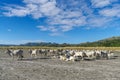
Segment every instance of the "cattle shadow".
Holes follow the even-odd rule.
[[[95,61],[97,59],[84,59],[84,61]]]
[[[120,56],[114,56],[115,58],[120,57]]]
[[[28,58],[18,59],[18,61],[32,61],[43,60],[52,59],[48,57],[43,57],[45,58]]]

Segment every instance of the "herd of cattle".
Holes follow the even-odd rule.
[[[46,57],[47,56],[48,56],[52,58],[57,58],[61,60],[68,61],[76,61],[90,59],[92,60],[97,59],[110,59],[114,57],[114,53],[112,51],[108,50],[76,50],[68,49],[70,50],[60,49],[29,49],[28,48],[27,53],[30,54],[31,59],[32,58],[38,58],[40,54],[41,55]],[[24,53],[24,50],[20,49],[16,50],[10,49],[8,49],[4,52],[10,55],[12,58],[13,56],[13,59],[16,57],[21,60],[25,58],[24,55],[25,51]]]

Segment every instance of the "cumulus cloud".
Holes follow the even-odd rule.
[[[57,32],[58,30],[58,28],[56,28],[53,26],[46,27],[44,26],[37,26],[37,28],[38,28],[42,31],[46,31]]]
[[[37,26],[37,28],[38,28],[42,31],[47,31],[49,29],[47,27],[41,26]]]
[[[48,0],[25,0],[22,2],[29,4],[27,3],[32,4],[44,4],[48,2]]]
[[[86,0],[23,0],[24,6],[19,5],[9,6],[4,6],[3,15],[11,17],[14,16],[22,17],[27,16],[32,16],[32,18],[36,19],[40,19],[43,17],[47,17],[45,21],[46,25],[38,25],[37,28],[38,28],[42,31],[46,31],[50,32],[50,35],[53,36],[59,35],[61,33],[69,31],[75,29],[76,27],[87,26],[92,27],[96,27],[105,26],[108,22],[112,21],[112,18],[110,17],[120,17],[120,4],[115,5],[118,0],[92,0],[87,2]],[[114,6],[113,4],[114,2]],[[92,4],[89,4],[90,3]]]
[[[57,4],[54,2],[47,2],[47,3],[41,6],[40,9],[43,14],[47,16],[54,16],[58,14],[60,10],[58,10],[60,9],[55,6]]]
[[[110,0],[91,0],[93,6],[96,7],[102,7],[106,6],[110,4]]]
[[[120,17],[120,5],[116,5],[118,6],[115,6],[111,8],[107,8],[100,11],[99,13],[104,16],[111,17]]]
[[[103,25],[109,24],[107,23],[113,20],[111,18],[101,17],[95,17],[93,18],[88,19],[88,26],[97,27],[107,27],[105,26]]]
[[[63,32],[69,31],[73,29],[73,27],[71,26],[66,26],[68,25],[64,26],[61,26]]]
[[[91,2],[93,6],[93,7],[100,8],[107,6],[113,3],[119,1],[117,0],[91,0]]]
[[[29,10],[27,8],[19,6],[15,6],[16,8],[14,10],[14,7],[4,7],[5,10],[7,10],[7,12],[3,12],[4,15],[7,16],[11,17],[12,16],[17,16],[22,17],[27,15],[28,13],[29,15]]]
[[[18,17],[29,15],[33,16],[33,18],[37,19],[42,17],[45,16],[53,16],[58,14],[60,10],[58,10],[60,9],[56,7],[56,2],[53,0],[48,0],[50,1],[46,0],[26,0],[22,1],[25,3],[25,6],[17,6],[19,5],[14,6],[10,6],[4,7],[5,11],[3,14],[7,16],[20,16]]]

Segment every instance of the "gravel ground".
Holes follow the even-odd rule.
[[[70,61],[61,61],[57,59],[43,58],[34,59],[34,60],[29,59],[25,59],[21,61],[14,60],[6,54],[5,54],[3,50],[0,50],[0,80],[120,80],[120,52],[115,52],[115,59],[107,60],[103,60],[85,61],[72,62]],[[28,58],[31,56],[27,55],[26,51],[24,51],[24,55]]]

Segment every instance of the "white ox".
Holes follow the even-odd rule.
[[[96,59],[96,55],[95,51],[91,50],[89,51],[83,52],[85,53],[85,57],[87,57],[89,59]]]
[[[67,58],[65,56],[61,55],[59,56],[60,60],[66,60]]]
[[[32,59],[33,58],[37,58],[37,56],[38,50],[36,49],[33,50],[29,49],[28,51],[30,54]]]
[[[106,59],[110,59],[114,57],[114,53],[110,51],[104,50],[99,50],[95,51],[96,55],[97,58]]]
[[[48,50],[44,49],[39,49],[39,54],[41,54],[41,56],[47,56],[48,52]]]
[[[113,57],[114,57],[114,53],[110,52],[111,51],[107,52],[109,51],[95,50],[87,50],[81,51],[75,50],[71,50],[69,51],[65,51],[67,52],[61,55],[60,56],[60,60],[71,61],[77,61],[81,60],[90,59],[88,60],[100,59],[104,58],[109,59]]]
[[[73,55],[75,58],[76,59],[80,59],[80,57],[83,61],[84,59],[84,52],[80,51],[75,51],[75,54]]]
[[[108,59],[110,59],[114,57],[114,53],[113,52],[109,52],[108,55]]]
[[[21,61],[24,56],[23,55],[23,50],[19,49],[20,50],[13,50],[7,49],[7,51],[5,53],[9,54],[13,59],[13,61],[16,56],[18,61],[19,58]]]
[[[113,56],[115,54],[110,52],[112,51],[103,50],[101,52],[101,59],[111,59]]]

